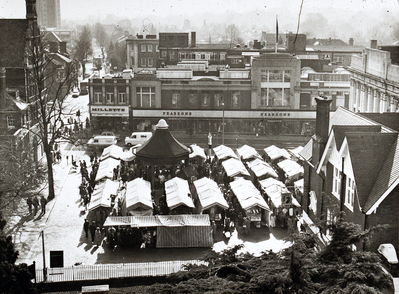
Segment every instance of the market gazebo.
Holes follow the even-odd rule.
[[[148,165],[154,166],[155,165],[159,166],[166,165],[173,165],[184,159],[188,159],[190,152],[189,148],[177,141],[170,132],[168,125],[164,119],[161,119],[156,126],[156,129],[153,135],[141,148],[137,150],[136,155],[136,159]]]

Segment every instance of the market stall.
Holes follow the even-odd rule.
[[[222,162],[222,165],[228,177],[232,178],[237,177],[250,177],[249,173],[242,162],[239,160],[235,158],[231,158]]]
[[[303,146],[299,146],[293,149],[289,149],[288,151],[291,155],[291,159],[295,160],[296,161],[300,161],[302,160],[300,155],[299,155],[302,151],[304,147]]]
[[[95,181],[98,182],[103,180],[107,178],[109,179],[113,179],[114,174],[113,169],[120,165],[120,160],[115,159],[111,157],[109,157],[100,162],[98,170],[96,176]]]
[[[274,163],[278,162],[279,160],[288,159],[290,158],[290,155],[287,150],[278,147],[274,145],[272,145],[264,149],[265,155],[267,160]]]
[[[251,223],[254,223],[256,227],[260,227],[261,222],[263,222],[267,225],[269,225],[269,213],[270,209],[266,202],[261,195],[254,185],[251,181],[241,178],[230,183],[231,189],[243,211],[245,216],[249,219]]]
[[[222,212],[229,208],[228,204],[216,182],[211,179],[205,177],[198,180],[194,181],[194,185],[199,201],[200,213],[204,213],[209,214],[211,220],[218,221],[222,221]]]
[[[290,182],[297,180],[301,177],[303,177],[304,170],[303,167],[296,162],[290,159],[286,159],[286,160],[281,161],[277,164],[279,168],[283,171],[286,179]]]
[[[201,147],[195,144],[193,144],[188,147],[190,147],[192,151],[189,155],[189,158],[195,160],[200,160],[202,161],[206,159],[207,158],[205,152],[205,150]]]
[[[258,158],[255,158],[257,159],[248,162],[247,165],[250,171],[257,179],[263,179],[269,177],[278,178],[278,175],[272,166],[266,162]]]
[[[110,180],[111,179],[106,179],[105,181],[96,186],[96,187],[92,194],[90,203],[88,207],[88,212],[87,219],[90,221],[95,221],[99,224],[103,224],[105,220],[110,213],[112,208],[112,198],[117,196],[119,186],[119,182]]]
[[[143,216],[152,215],[153,206],[151,192],[151,183],[147,181],[142,178],[136,178],[126,184],[126,188],[122,199],[122,214],[125,215]]]
[[[240,159],[244,161],[246,161],[258,158],[260,159],[261,157],[254,147],[253,149],[253,147],[246,145],[240,146],[242,147],[237,148],[237,153]]]
[[[188,182],[186,180],[176,177],[165,182],[166,201],[169,208],[172,214],[180,214],[191,213],[195,207],[191,195]]]
[[[100,161],[102,161],[108,158],[113,158],[119,160],[121,159],[122,155],[124,152],[122,147],[118,146],[113,144],[105,148],[104,149],[100,157]]]
[[[238,159],[238,157],[231,148],[224,145],[221,145],[214,148],[213,149],[214,152],[217,159],[219,160],[223,160],[227,159],[232,158]]]

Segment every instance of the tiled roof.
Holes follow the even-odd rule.
[[[380,170],[377,178],[366,202],[364,206],[364,211],[367,212],[380,198],[387,190],[399,177],[399,135],[391,146],[391,150],[389,152],[386,156],[385,162]]]
[[[381,131],[381,125],[366,125],[362,126],[356,125],[336,125],[332,126],[334,133],[335,142],[338,150],[339,150],[347,132],[365,132],[380,133]]]
[[[387,113],[362,113],[361,115],[366,117],[381,124],[394,130],[399,132],[399,112],[391,112]]]
[[[28,24],[26,19],[0,19],[0,30],[1,34],[0,49],[0,67],[24,67],[24,60],[26,40],[26,35]]]
[[[398,137],[398,133],[375,133],[347,132],[346,137],[348,143],[352,166],[356,184],[360,206],[363,207],[367,201],[374,184],[392,146],[396,142]]]
[[[299,154],[305,161],[310,161],[312,157],[312,154],[313,142],[311,138],[306,144],[302,150]]]

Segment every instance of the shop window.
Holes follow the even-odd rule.
[[[260,102],[261,106],[267,106],[268,89],[269,88],[262,88],[261,91],[261,98]]]
[[[126,102],[126,93],[122,92],[123,93],[118,93],[118,103],[123,104],[127,103]]]
[[[180,93],[174,93],[173,92],[171,101],[172,107],[178,107],[178,106],[180,103]]]
[[[231,103],[233,108],[237,108],[239,107],[240,99],[240,92],[238,91],[234,92],[233,92],[232,98],[232,102]]]
[[[153,52],[153,45],[152,44],[148,44],[147,47],[147,52]]]
[[[114,93],[106,93],[106,100],[107,104],[111,104],[114,103]]]
[[[347,177],[346,184],[345,198],[345,202],[346,206],[352,210],[353,210],[354,201],[355,191],[355,182],[351,178]]]
[[[283,88],[282,91],[283,92],[282,97],[282,106],[289,106],[290,104],[290,89]]]
[[[137,87],[136,90],[137,96],[137,100],[139,107],[146,108],[154,108],[155,106],[155,87]]]
[[[268,89],[267,106],[282,106],[282,89],[280,88],[270,88]]]
[[[94,103],[97,104],[101,104],[102,102],[102,93],[100,92],[95,92],[94,95]]]
[[[146,45],[145,44],[141,44],[140,49],[141,52],[146,52]]]
[[[7,116],[7,126],[9,129],[14,128],[16,127],[16,123],[15,118],[14,116]]]

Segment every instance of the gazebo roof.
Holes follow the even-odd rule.
[[[190,151],[189,148],[177,141],[170,132],[167,124],[165,120],[161,119],[158,123],[155,131],[153,135],[136,153],[137,159],[145,162],[151,164],[171,164],[183,159],[188,159]]]

